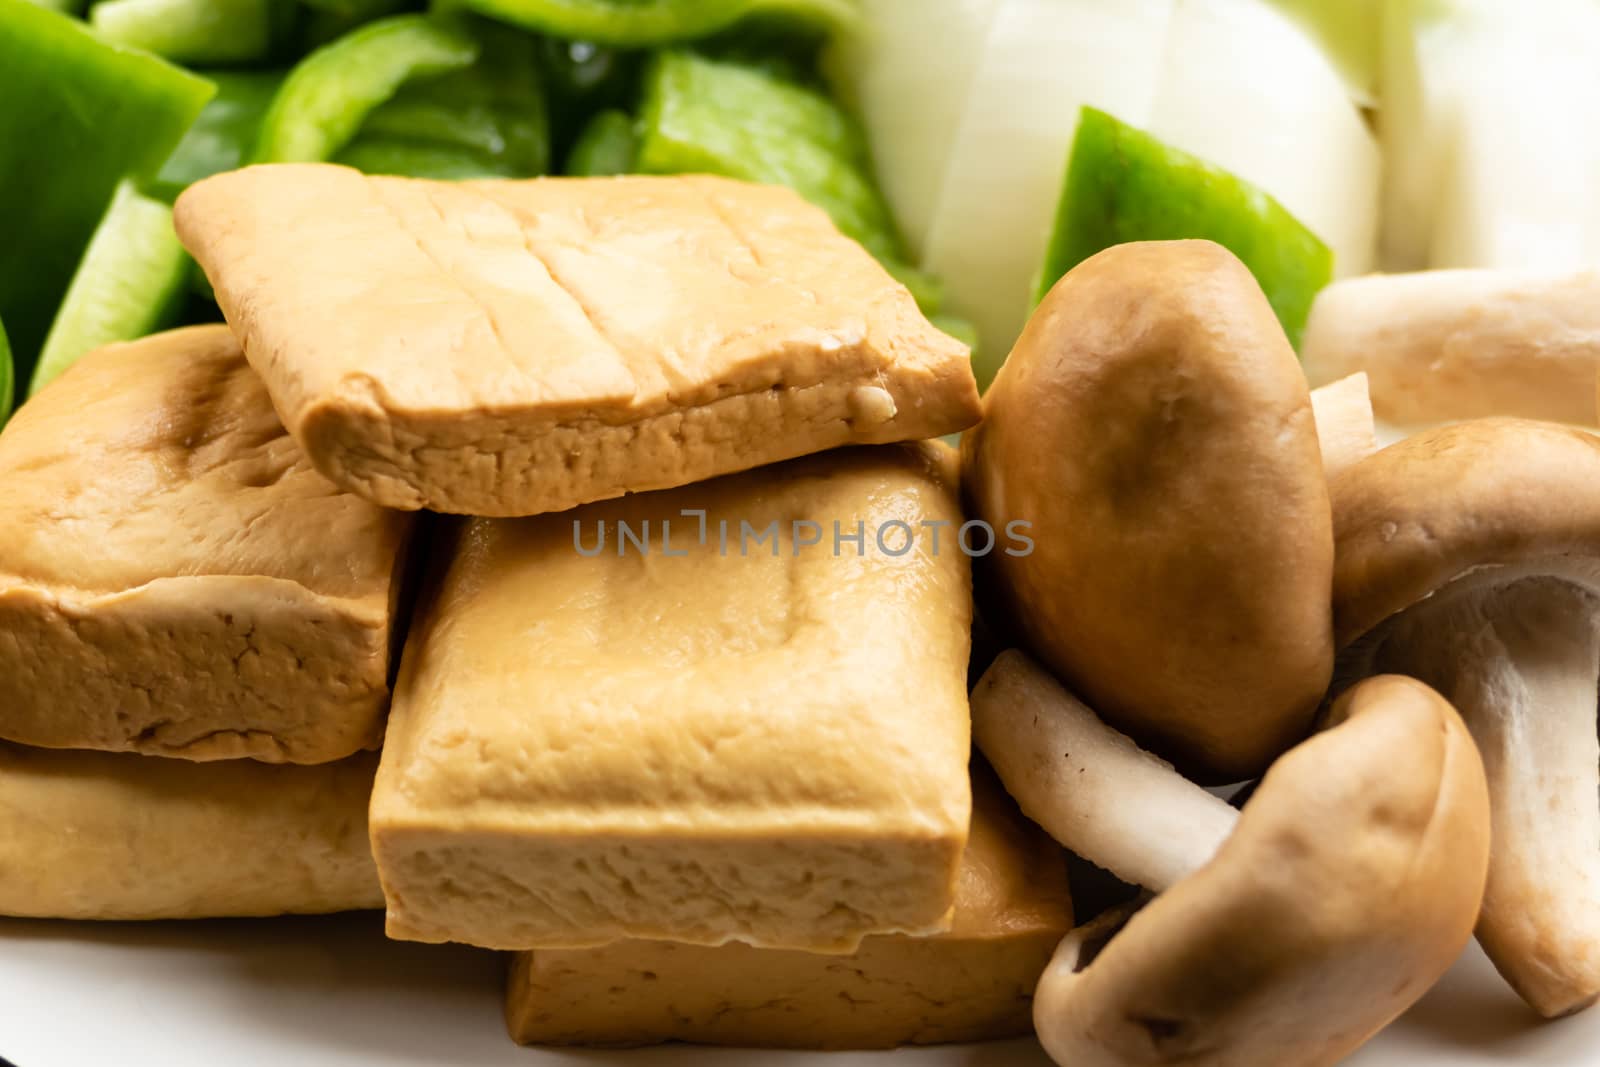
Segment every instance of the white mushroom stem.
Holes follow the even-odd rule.
[[[1310,381],[1323,383],[1363,370],[1369,373],[1373,406],[1379,418],[1398,425],[1417,425],[1500,414],[1592,425],[1596,422],[1596,380],[1600,365],[1600,274],[1589,271],[1552,274],[1483,270],[1450,270],[1361,277],[1334,283],[1318,294],[1303,337],[1302,359]]]
[[[972,696],[974,740],[1024,812],[1067,848],[1123,880],[1157,892],[1167,889],[1209,861],[1233,829],[1239,813],[1109,726],[1022,653],[1012,649],[1000,655],[979,682]]]
[[[1479,939],[1504,976],[1531,1005],[1549,1017],[1585,1008],[1600,992],[1600,746],[1596,731],[1597,686],[1600,682],[1600,604],[1588,574],[1580,582],[1499,568],[1462,579],[1390,621],[1358,647],[1367,664],[1360,672],[1404,671],[1435,687],[1459,709],[1482,754],[1489,785],[1492,812],[1491,855],[1486,896],[1478,927]]]
[[[1358,372],[1313,390],[1310,395],[1323,462],[1325,476],[1330,479],[1379,449],[1369,387],[1368,374]]]

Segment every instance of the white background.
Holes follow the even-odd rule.
[[[500,1010],[502,958],[479,950],[385,942],[379,914],[314,919],[99,925],[0,920],[0,1054],[22,1067],[285,1067],[422,1067],[735,1067],[1050,1067],[1033,1041],[869,1054],[778,1053],[674,1047],[630,1052],[518,1049],[506,1036]],[[1487,1064],[1600,1065],[1600,1010],[1556,1023],[1541,1023],[1513,996],[1473,947],[1446,980],[1407,1016],[1348,1062],[1363,1067],[1422,1067]]]

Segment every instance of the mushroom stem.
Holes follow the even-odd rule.
[[[1540,1014],[1554,1017],[1587,1007],[1600,995],[1600,855],[1600,744],[1596,731],[1596,696],[1600,673],[1600,598],[1584,586],[1555,577],[1494,577],[1469,577],[1399,616],[1365,643],[1374,670],[1402,670],[1434,686],[1458,708],[1481,752],[1488,778],[1492,813],[1488,887],[1477,930],[1481,943],[1504,977]]]
[[[1205,865],[1235,828],[1238,812],[1111,727],[1023,654],[1012,649],[999,656],[980,680],[972,696],[974,740],[1023,811],[1065,847],[1126,881],[1159,893]]]
[[[1378,450],[1375,421],[1369,390],[1368,375],[1364,372],[1358,372],[1311,391],[1310,395],[1325,475],[1330,480],[1347,468]]]
[[[1363,369],[1370,374],[1373,403],[1379,417],[1402,426],[1501,414],[1593,425],[1596,421],[1595,384],[1600,352],[1600,272],[1547,273],[1488,270],[1442,270],[1350,278],[1327,286],[1317,297],[1300,346],[1307,376],[1320,383]]]

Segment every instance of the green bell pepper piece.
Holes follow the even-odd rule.
[[[14,370],[12,354],[3,322],[0,322],[0,426],[3,426],[11,411],[14,399]]]
[[[549,102],[553,143],[560,158],[565,159],[592,118],[601,111],[614,110],[633,112],[638,103],[642,73],[651,53],[600,45],[589,41],[539,37],[539,64]]]
[[[126,175],[150,176],[158,169],[214,91],[211,83],[154,57],[104,42],[81,22],[21,0],[0,0],[0,96],[15,105],[0,108],[0,202],[13,207],[0,243],[0,318],[8,324],[19,373],[26,376],[86,244],[96,227],[119,180]]]
[[[387,100],[408,80],[467,68],[478,59],[480,44],[461,28],[422,15],[402,15],[370,23],[311,54],[290,72],[263,122],[255,162],[327,161],[353,139],[371,112]]]
[[[171,208],[163,201],[143,196],[130,181],[120,185],[107,213],[87,249],[59,311],[32,377],[29,394],[36,393],[84,354],[108,344],[140,338],[169,324],[185,289],[189,260],[173,229]]]
[[[900,262],[904,256],[889,210],[872,178],[864,137],[853,119],[823,94],[741,65],[713,60],[684,52],[665,52],[656,57],[646,75],[637,170],[647,173],[712,173],[759,183],[785,185],[828,212],[840,229],[884,262]]]
[[[343,18],[359,20],[371,20],[402,11],[409,5],[407,0],[299,0],[308,8]]]
[[[266,58],[287,30],[295,10],[289,0],[100,0],[89,12],[89,23],[107,40],[148,51],[183,64],[237,64],[258,62]]]
[[[336,159],[364,169],[382,165],[384,173],[402,173],[422,177],[442,177],[456,173],[483,176],[527,177],[548,172],[550,156],[548,114],[538,73],[535,43],[528,35],[485,23],[474,31],[482,46],[479,60],[467,69],[407,83],[369,115],[353,142]]]
[[[721,31],[750,16],[777,16],[830,33],[853,28],[860,17],[856,0],[460,0],[460,5],[481,14],[554,37],[631,47],[638,47],[694,40]]]
[[[335,161],[369,174],[390,175],[446,181],[522,177],[504,162],[475,151],[452,146],[412,141],[362,138],[342,151]]]
[[[1333,252],[1270,195],[1222,169],[1175,148],[1096,109],[1085,106],[1076,133],[1054,230],[1034,294],[1037,300],[1074,265],[1109,246],[1132,241],[1204,238],[1228,247],[1253,272],[1292,342],[1297,346],[1316,293],[1333,278]]]
[[[565,173],[572,176],[591,177],[627,174],[634,170],[638,151],[638,136],[632,116],[618,110],[606,110],[595,115],[581,133],[568,155]]]
[[[415,9],[420,5],[410,0],[301,0],[307,9],[295,37],[296,53],[302,55],[328,44],[367,23],[392,15]]]
[[[623,100],[634,95],[641,53],[602,46],[590,41],[543,37],[539,39],[541,48],[540,65],[554,96],[578,104],[596,102],[619,105]]]
[[[40,7],[70,15],[78,15],[82,12],[87,0],[28,0],[33,4]]]
[[[254,150],[262,121],[284,79],[283,71],[249,72],[218,71],[204,73],[217,87],[217,94],[206,106],[157,175],[151,189],[171,200],[195,181],[245,165]]]

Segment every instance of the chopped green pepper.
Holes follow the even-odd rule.
[[[206,177],[238,168],[248,161],[258,139],[261,123],[284,79],[284,71],[238,72],[218,71],[204,74],[217,85],[217,94],[205,108],[164,165],[154,182],[153,189],[170,200],[189,185]]]
[[[89,23],[107,40],[156,53],[175,62],[190,64],[236,64],[258,62],[266,58],[289,26],[295,7],[287,0],[100,0],[89,12]]]
[[[338,161],[369,171],[425,177],[489,176],[524,177],[545,173],[549,169],[550,145],[547,112],[537,68],[535,42],[525,34],[484,23],[475,32],[482,49],[479,60],[469,68],[436,77],[410,81],[370,114],[353,141],[336,157]]]
[[[633,110],[638,102],[641,73],[650,53],[634,50],[617,49],[589,41],[539,37],[540,67],[549,100],[553,146],[564,159],[592,117],[605,110]]]
[[[140,338],[168,324],[184,290],[189,260],[173,229],[171,208],[163,201],[144,196],[128,181],[120,186],[105,217],[93,237],[62,304],[31,379],[29,394],[35,393],[83,355],[106,344]]]
[[[337,158],[338,162],[369,174],[390,175],[446,181],[522,177],[501,161],[477,152],[444,145],[403,140],[363,138],[345,149]]]
[[[479,13],[556,37],[635,47],[697,39],[718,32],[749,16],[780,15],[800,24],[817,26],[831,32],[854,26],[859,14],[854,0],[461,0],[461,5]]]
[[[565,171],[569,175],[583,177],[611,176],[630,173],[634,169],[638,150],[638,138],[633,117],[621,111],[607,110],[596,114],[580,134],[568,156]]]
[[[0,425],[4,424],[11,411],[14,398],[14,370],[12,354],[3,322],[0,322]]]
[[[617,104],[633,93],[640,53],[620,50],[589,41],[542,37],[541,67],[554,94],[562,99],[575,102]]]
[[[303,54],[321,47],[374,20],[418,8],[422,4],[409,0],[322,0],[302,0],[308,9],[299,27],[295,42],[298,46],[298,54]]]
[[[121,177],[131,173],[147,177],[158,169],[214,91],[210,83],[150,55],[121,48],[99,39],[84,23],[21,0],[0,0],[0,94],[17,104],[0,108],[0,203],[17,206],[0,241],[0,315],[9,327],[19,374],[26,376],[83,250]]]
[[[311,54],[290,72],[263,122],[255,162],[325,161],[351,142],[371,112],[395,94],[396,90],[411,78],[442,74],[470,66],[479,57],[479,43],[462,29],[422,15],[401,15],[368,24]]]
[[[750,68],[681,52],[665,52],[656,58],[646,76],[637,170],[648,173],[713,173],[760,183],[785,185],[829,212],[840,229],[886,263],[902,261],[902,249],[886,203],[872,180],[864,136],[853,120],[823,94]]]
[[[408,0],[299,0],[306,6],[317,11],[322,11],[343,18],[362,20],[370,20],[398,12],[410,5]]]
[[[1332,279],[1333,254],[1326,245],[1267,193],[1222,169],[1182,151],[1095,108],[1084,107],[1076,133],[1054,230],[1036,289],[1036,300],[1077,263],[1112,245],[1132,241],[1201,238],[1218,242],[1239,257],[1256,277],[1290,339],[1297,345],[1316,293]]]

